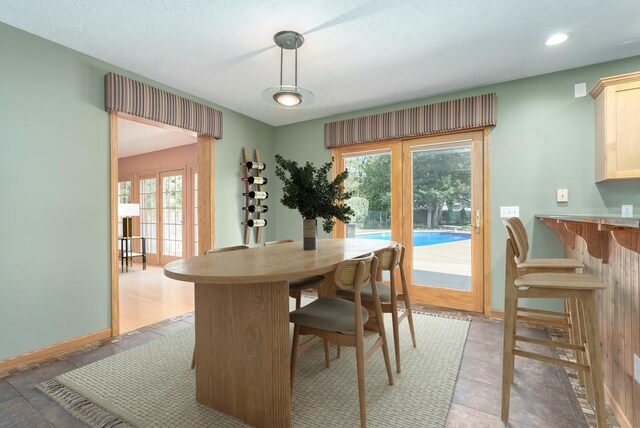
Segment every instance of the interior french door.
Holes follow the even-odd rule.
[[[186,256],[185,252],[186,248],[185,242],[186,238],[184,217],[185,202],[185,195],[183,191],[184,186],[185,174],[184,170],[177,170],[160,173],[160,222],[161,226],[160,231],[160,264],[164,265],[169,262]]]
[[[158,264],[159,253],[157,248],[158,244],[158,230],[157,187],[158,180],[156,174],[139,177],[139,192],[140,214],[139,220],[140,224],[139,231],[140,236],[145,237],[146,244],[145,246],[148,262],[154,264]]]
[[[479,312],[483,311],[484,275],[484,154],[483,131],[478,131],[422,138],[395,140],[347,147],[334,150],[334,160],[337,172],[348,169],[347,189],[353,193],[350,203],[356,214],[349,224],[338,224],[334,236],[357,239],[390,239],[405,245],[405,270],[410,287],[412,301],[437,306]]]

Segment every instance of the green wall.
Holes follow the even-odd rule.
[[[241,244],[241,207],[244,203],[240,175],[241,147],[259,148],[266,159],[273,159],[274,128],[265,124],[167,87],[4,24],[0,23],[0,179],[2,183],[0,193],[0,359],[19,354],[110,327],[111,323],[109,191],[109,116],[104,110],[104,74],[113,71],[216,108],[223,111],[224,139],[216,142],[215,150],[216,246]],[[264,239],[275,239],[275,228],[267,227]]]
[[[499,217],[499,207],[517,205],[532,241],[532,257],[562,256],[562,248],[556,235],[543,224],[533,219],[535,214],[550,213],[620,213],[620,204],[640,205],[640,181],[604,183],[597,186],[594,182],[594,102],[590,97],[574,98],[574,84],[586,81],[589,90],[600,77],[640,70],[640,57],[622,60],[488,86],[441,96],[426,98],[324,118],[277,128],[275,152],[299,161],[330,162],[330,151],[323,147],[324,124],[328,122],[406,108],[490,92],[497,92],[497,125],[491,133],[491,237],[492,308],[502,309],[504,297],[505,231]],[[297,213],[279,205],[277,209],[276,228],[278,240],[287,237],[301,239],[301,219]],[[556,188],[569,188],[569,203],[561,205],[555,202]],[[532,303],[532,306],[558,308],[559,302]]]
[[[532,217],[537,213],[616,213],[622,203],[640,205],[640,186],[637,181],[594,185],[594,161],[593,102],[589,97],[574,99],[573,84],[585,81],[590,89],[599,77],[640,70],[639,57],[356,112],[275,128],[14,28],[0,23],[0,56],[2,63],[0,78],[0,202],[0,359],[16,355],[110,327],[109,173],[109,119],[103,107],[103,76],[111,70],[224,111],[224,139],[215,143],[216,246],[236,245],[241,241],[242,184],[238,178],[242,147],[260,149],[269,166],[265,174],[270,180],[270,216],[264,239],[301,238],[301,220],[298,214],[278,204],[281,193],[272,171],[275,152],[300,161],[329,162],[331,153],[323,147],[323,123],[494,91],[498,94],[498,123],[491,137],[492,299],[493,308],[503,307],[504,232],[498,217],[499,205],[517,205],[533,239],[532,254],[537,257],[559,255],[563,252],[555,235]],[[554,198],[557,187],[569,188],[570,203],[558,207]]]

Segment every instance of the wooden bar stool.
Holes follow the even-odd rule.
[[[581,273],[535,273],[521,274],[518,270],[515,257],[516,253],[516,246],[510,236],[506,243],[505,301],[503,347],[502,420],[506,422],[509,417],[510,387],[514,380],[515,356],[527,358],[572,368],[589,374],[588,385],[590,382],[599,427],[603,428],[607,426],[599,341],[596,302],[596,292],[607,286],[595,276]],[[569,299],[576,302],[576,311],[579,322],[584,328],[579,343],[556,342],[516,335],[516,327],[519,298],[556,298]],[[538,345],[565,348],[584,354],[583,363],[576,363],[516,348],[517,341]]]
[[[514,255],[516,266],[520,275],[532,273],[543,273],[547,272],[564,273],[575,273],[583,268],[583,264],[574,259],[566,258],[542,258],[532,259],[528,258],[529,242],[525,227],[520,218],[515,217],[502,220],[514,245]],[[581,344],[581,329],[577,314],[577,303],[571,299],[565,299],[565,312],[552,311],[535,309],[519,306],[517,319],[531,324],[551,326],[568,330],[571,344]],[[578,371],[579,383],[587,388],[587,394],[590,401],[592,401],[591,391],[585,380],[584,372]],[[582,353],[572,351],[578,363],[582,363]]]

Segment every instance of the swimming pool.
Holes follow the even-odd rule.
[[[425,231],[413,231],[413,246],[424,246],[445,243],[457,241],[468,240],[471,238],[471,234],[467,233],[439,232]],[[375,232],[373,233],[362,233],[356,234],[357,238],[387,240],[391,240],[391,232]]]

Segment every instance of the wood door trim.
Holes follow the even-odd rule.
[[[119,320],[119,286],[118,263],[118,244],[117,240],[118,228],[118,217],[117,213],[118,199],[118,114],[114,111],[109,112],[110,128],[110,185],[111,189],[110,208],[110,220],[111,272],[111,334],[115,336],[119,335],[120,329]]]
[[[405,268],[410,285],[412,294],[420,296],[428,300],[429,304],[474,312],[483,312],[487,309],[485,304],[487,283],[486,276],[488,267],[486,250],[489,244],[490,239],[487,228],[487,208],[484,203],[489,197],[488,187],[484,184],[488,174],[486,155],[488,151],[484,140],[484,130],[467,131],[452,133],[403,140],[404,167],[403,172],[403,206],[406,226],[403,231],[403,242],[407,243],[412,241],[412,229],[407,226],[413,225],[412,186],[411,149],[433,145],[435,149],[446,142],[471,141],[471,153],[472,171],[481,170],[482,183],[476,183],[472,190],[472,194],[483,193],[480,198],[474,197],[472,203],[472,219],[475,210],[480,209],[482,218],[481,222],[482,234],[479,243],[478,238],[472,239],[472,279],[473,283],[471,292],[431,286],[422,288],[413,285],[413,272],[412,268],[413,250],[411,245],[406,245],[407,251],[405,259]]]
[[[143,123],[147,122],[143,119],[138,117],[112,111],[109,113],[110,133],[110,205],[111,281],[111,335],[116,336],[120,334],[120,316],[119,293],[117,226],[118,221],[117,212],[118,190],[118,121],[120,117]],[[203,172],[198,174],[198,185],[199,249],[202,255],[206,249],[214,247],[215,229],[214,220],[215,216],[214,187],[214,138],[203,134],[197,134],[197,161],[198,171]],[[174,128],[182,132],[193,134],[193,131]],[[146,124],[156,126],[165,127],[160,124],[154,122]]]
[[[483,216],[483,229],[484,249],[483,253],[484,263],[483,269],[484,277],[483,303],[484,307],[484,313],[487,317],[492,315],[492,311],[491,294],[492,290],[491,281],[491,248],[490,244],[491,240],[491,226],[490,187],[490,150],[491,132],[492,128],[487,127],[483,129],[483,155],[484,159],[483,182],[484,187],[483,192],[484,197]]]

